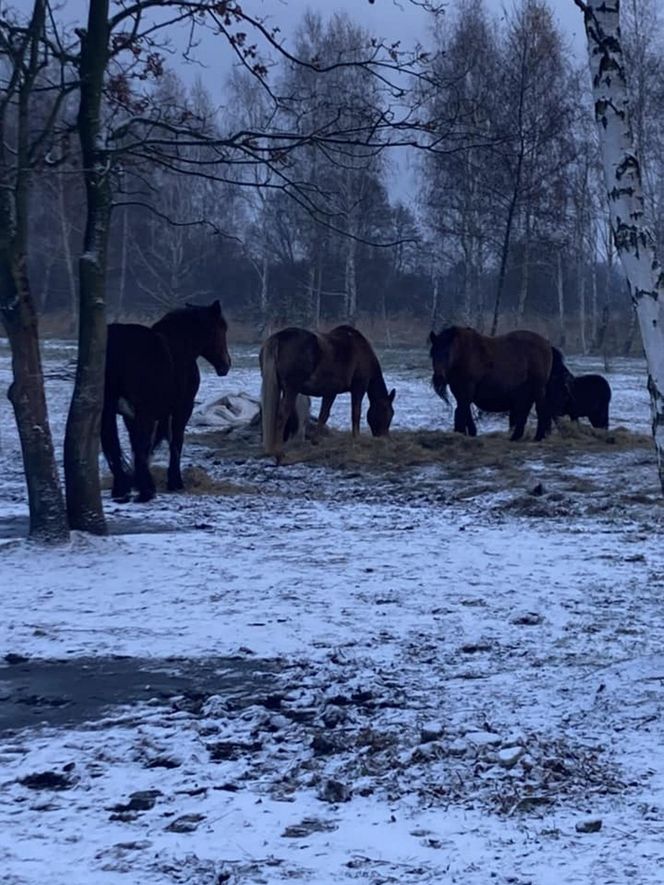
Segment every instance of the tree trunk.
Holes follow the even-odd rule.
[[[472,285],[471,276],[472,272],[471,267],[472,262],[471,249],[468,242],[469,238],[465,230],[464,231],[461,238],[461,245],[463,260],[462,304],[461,319],[463,325],[470,325],[472,313]]]
[[[322,263],[320,253],[317,257],[317,270],[314,291],[314,328],[319,330],[321,321],[321,304],[322,282]]]
[[[431,313],[431,327],[435,330],[438,321],[439,309],[439,278],[436,273],[433,277]]]
[[[626,274],[630,293],[638,318],[648,369],[648,388],[651,400],[652,430],[658,459],[660,483],[664,493],[664,275],[656,257],[654,239],[644,220],[644,203],[640,166],[630,125],[625,66],[620,41],[619,0],[575,0],[583,10],[596,115],[614,241]]]
[[[41,287],[41,294],[38,300],[38,305],[39,315],[42,316],[46,313],[51,285],[51,278],[54,264],[54,260],[49,260],[47,257]]]
[[[69,291],[69,299],[71,315],[69,319],[69,332],[73,334],[77,325],[77,316],[78,312],[76,280],[70,240],[70,226],[68,220],[66,208],[63,176],[59,175],[57,179],[58,203],[58,214],[60,223],[62,246]]]
[[[596,349],[596,344],[598,332],[598,294],[597,275],[598,273],[597,262],[593,257],[593,262],[591,280],[591,337],[593,349]]]
[[[350,237],[347,242],[345,273],[346,321],[351,325],[355,325],[357,314],[357,289],[356,260],[357,242],[354,236],[354,225],[350,225],[349,230]]]
[[[577,261],[577,287],[579,303],[579,327],[580,345],[582,354],[587,354],[586,327],[586,276],[583,261],[579,258]]]
[[[38,68],[39,43],[43,30],[46,12],[45,0],[36,0],[29,28],[29,50],[24,58],[17,61],[22,67],[18,89],[18,108],[16,150],[9,156],[5,136],[5,114],[9,103],[4,103],[0,117],[0,314],[11,346],[13,378],[8,394],[14,410],[20,440],[27,487],[30,523],[29,534],[32,539],[45,543],[65,542],[69,536],[65,509],[48,417],[39,344],[37,315],[27,276],[27,254],[30,169],[28,140],[31,125],[30,102]]]
[[[11,347],[13,380],[8,392],[8,397],[12,404],[20,440],[28,495],[30,538],[43,543],[61,543],[69,539],[65,506],[57,466],[48,416],[39,343],[37,316],[25,273],[25,255],[18,259],[24,272],[14,273],[3,247],[0,262],[0,300],[3,323]]]
[[[84,251],[79,260],[79,295],[80,299],[78,353],[75,387],[67,420],[64,457],[67,509],[71,528],[98,534],[105,533],[106,527],[102,504],[99,474],[99,442],[101,411],[103,400],[106,341],[105,276],[111,205],[108,158],[102,144],[100,119],[103,80],[108,58],[108,0],[90,0],[87,32],[82,32],[80,70],[81,86],[77,126],[82,154],[86,191],[86,223],[84,239]]]
[[[260,293],[260,320],[262,329],[266,329],[269,321],[269,261],[266,251],[262,257],[260,280],[261,284]]]
[[[565,347],[566,340],[565,319],[564,286],[564,281],[562,255],[560,248],[557,253],[556,268],[556,278],[559,324],[559,343],[561,348]]]
[[[500,265],[495,297],[493,317],[491,328],[491,335],[497,334],[502,298],[507,268],[507,264],[510,248],[511,235],[514,217],[518,196],[518,189],[515,187],[510,204],[506,221],[502,247]]]
[[[529,226],[527,221],[522,260],[516,320],[516,327],[521,328],[523,323],[529,283],[529,265],[530,257]]]
[[[475,238],[475,244],[473,266],[473,274],[476,309],[476,329],[483,335],[486,321],[485,314],[485,303],[483,287],[484,265],[484,260],[482,244],[479,238]]]
[[[625,357],[629,356],[632,350],[634,339],[636,334],[638,317],[636,309],[632,309],[630,313],[629,324],[628,323],[627,333],[623,342],[622,352]]]
[[[128,242],[129,238],[128,223],[128,207],[122,208],[122,215],[120,252],[120,275],[118,297],[115,314],[117,322],[122,322],[126,306],[126,287],[128,256]]]

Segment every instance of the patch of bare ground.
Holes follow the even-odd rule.
[[[486,432],[472,438],[451,432],[428,430],[396,430],[386,439],[374,439],[365,433],[355,440],[349,432],[311,427],[307,441],[287,444],[280,468],[262,452],[258,428],[243,428],[232,433],[206,432],[195,435],[203,459],[209,458],[211,472],[242,483],[237,493],[257,483],[263,495],[306,493],[309,498],[353,494],[366,501],[377,497],[408,503],[473,502],[493,514],[537,518],[561,518],[584,515],[613,517],[619,513],[637,518],[664,518],[664,505],[658,488],[655,458],[651,437],[619,427],[606,431],[562,421],[548,438],[539,444],[529,438],[513,443],[506,432]],[[199,493],[216,494],[213,481]],[[314,483],[309,475],[310,468],[321,473]]]
[[[529,439],[514,444],[504,432],[488,432],[472,438],[452,432],[423,430],[395,430],[386,438],[374,439],[365,433],[355,440],[348,432],[326,429],[321,433],[314,429],[305,443],[287,445],[282,464],[309,464],[341,469],[358,466],[376,467],[411,466],[440,463],[452,470],[465,473],[470,469],[494,468],[507,469],[539,459],[564,465],[580,454],[599,454],[619,451],[652,450],[652,439],[646,435],[634,433],[623,427],[605,431],[560,422],[560,428],[544,441],[536,444]],[[259,434],[245,431],[229,433],[213,431],[198,434],[196,439],[225,457],[263,457]]]
[[[213,477],[206,469],[199,466],[190,465],[182,469],[182,476],[186,491],[189,495],[200,496],[210,495],[216,497],[250,495],[258,495],[261,490],[251,483],[237,483]],[[166,490],[167,482],[167,468],[161,465],[151,465],[151,470],[158,493]],[[110,490],[112,483],[112,477],[108,473],[102,477],[102,490]]]
[[[374,439],[365,432],[356,440],[347,432],[310,425],[307,441],[288,443],[280,466],[263,454],[258,426],[242,427],[227,433],[213,430],[192,434],[190,441],[198,464],[205,464],[185,476],[185,484],[194,496],[252,496],[256,498],[304,496],[308,499],[333,499],[401,503],[412,506],[468,505],[478,519],[481,513],[488,518],[565,519],[587,517],[655,523],[664,522],[664,505],[658,485],[656,463],[651,438],[619,426],[607,432],[562,420],[545,441],[536,444],[531,435],[519,443],[510,441],[507,431],[481,432],[475,439],[451,432],[431,430],[394,430],[387,439]],[[158,481],[163,488],[163,473],[157,469]]]

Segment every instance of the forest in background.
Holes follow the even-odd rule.
[[[279,172],[236,163],[225,180],[214,170],[204,145],[182,146],[191,175],[126,147],[126,157],[116,170],[118,183],[109,244],[107,301],[110,320],[150,320],[183,303],[221,298],[235,339],[258,340],[269,330],[290,323],[318,327],[345,320],[363,326],[379,344],[420,341],[432,325],[467,323],[489,332],[497,315],[499,331],[525,326],[542,332],[570,352],[639,353],[640,343],[622,271],[616,267],[609,233],[585,59],[574,59],[545,2],[523,0],[506,16],[494,21],[479,2],[453,4],[431,32],[426,50],[437,90],[422,89],[419,113],[446,125],[440,148],[420,151],[405,164],[406,146],[394,152],[368,151],[346,144],[342,160],[311,139],[299,152],[286,188],[279,182]],[[78,257],[83,234],[85,193],[73,144],[70,158],[53,165],[44,162],[33,177],[29,263],[34,292],[46,334],[74,334],[78,305]],[[664,237],[664,87],[661,22],[655,0],[630,0],[623,5],[623,41],[630,68],[634,133],[641,153],[649,214],[660,251]],[[185,121],[222,138],[225,132],[261,130],[274,121],[274,103],[254,78],[239,67],[223,85],[207,82],[203,73],[188,87],[177,72],[165,68],[152,87],[152,103],[173,128]],[[290,131],[315,132],[317,114],[326,121],[334,114],[359,126],[380,96],[368,96],[366,80],[355,67],[334,67],[325,77],[281,56],[269,74],[275,90],[291,99],[283,113]],[[320,63],[365,53],[373,37],[346,17],[308,13],[300,23],[296,37],[297,55]],[[396,201],[393,180],[405,175],[412,192]]]

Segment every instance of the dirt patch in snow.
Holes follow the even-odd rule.
[[[388,439],[373,439],[366,435],[354,440],[349,434],[333,432],[318,445],[307,445],[294,448],[286,453],[283,463],[299,463],[310,462],[340,468],[356,465],[380,466],[425,464],[443,462],[449,469],[462,471],[488,467],[506,468],[539,458],[561,462],[572,461],[581,453],[596,454],[607,452],[652,449],[652,440],[645,435],[634,433],[621,427],[608,432],[562,424],[562,432],[553,434],[542,443],[535,444],[528,440],[514,444],[506,434],[498,432],[487,433],[473,438],[451,432],[429,431],[395,431]]]
[[[194,496],[208,495],[217,497],[230,496],[252,495],[259,494],[260,490],[254,485],[237,483],[214,477],[203,467],[191,465],[182,469],[182,476],[186,492]],[[166,491],[167,479],[167,467],[160,465],[151,465],[151,470],[158,493]],[[112,483],[112,477],[107,474],[102,477],[102,489],[110,490]]]

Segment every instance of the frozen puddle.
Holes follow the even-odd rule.
[[[72,727],[107,716],[109,709],[120,705],[165,704],[180,696],[192,703],[201,702],[212,695],[217,695],[241,707],[256,702],[256,698],[269,692],[273,684],[274,665],[238,657],[216,658],[204,660],[171,659],[161,660],[126,657],[86,657],[70,660],[37,659],[21,661],[0,669],[0,737],[28,727]]]

